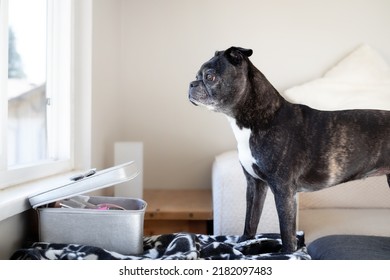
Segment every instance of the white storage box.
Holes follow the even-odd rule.
[[[54,202],[62,201],[63,202],[69,201],[69,198],[86,198],[78,195],[91,191],[111,186],[133,179],[139,174],[134,162],[130,162],[100,171],[87,177],[80,178],[76,181],[72,181],[53,190],[35,195],[29,198],[30,204],[38,211],[39,229],[40,241],[54,243],[79,244],[99,247],[107,250],[129,255],[139,254],[143,253],[143,236],[144,214],[147,205],[145,201],[138,199],[122,197],[113,197],[93,196],[85,203],[95,205],[97,209],[83,208],[69,208],[53,207]]]

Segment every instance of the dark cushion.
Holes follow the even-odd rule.
[[[354,235],[330,235],[318,239],[309,244],[308,249],[309,255],[315,260],[390,260],[390,237],[389,237]]]

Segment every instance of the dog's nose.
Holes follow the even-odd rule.
[[[190,83],[190,88],[193,88],[198,86],[199,84],[199,82],[198,81],[194,81]]]

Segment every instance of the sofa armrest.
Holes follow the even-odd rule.
[[[212,170],[212,184],[214,223],[214,235],[240,235],[243,233],[245,221],[246,195],[246,179],[239,161],[237,151],[234,150],[218,155],[215,159]],[[259,224],[257,233],[280,233],[276,209],[272,192],[269,189],[265,202],[262,215]]]

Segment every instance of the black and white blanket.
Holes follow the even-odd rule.
[[[215,260],[264,259],[268,260],[277,259],[281,260],[296,259],[310,259],[305,246],[303,233],[297,233],[298,248],[295,252],[288,254],[281,253],[281,240],[279,234],[263,234],[257,235],[254,239],[243,242],[238,242],[239,236],[234,235],[224,236],[218,236],[184,233],[176,233],[174,234],[158,235],[144,238],[144,253],[140,255],[124,255],[99,248],[90,246],[71,244],[56,244],[40,242],[35,243],[29,248],[17,250],[11,257],[11,259],[26,260],[77,260],[81,259],[98,260],[139,260],[144,259],[175,260],[194,260],[198,259]]]

